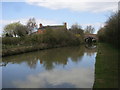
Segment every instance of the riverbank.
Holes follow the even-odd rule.
[[[98,46],[98,51],[96,59],[95,68],[95,82],[93,88],[118,88],[118,57],[119,53],[118,50],[109,45],[110,44],[99,43]]]
[[[26,46],[19,46],[14,48],[4,49],[2,51],[2,57],[14,55],[25,53],[30,52],[41,50],[49,49],[54,48],[63,47],[67,47],[67,45],[54,45],[54,46],[46,44],[40,44],[40,45]]]
[[[46,49],[59,47],[72,46],[77,46],[83,43],[83,36],[79,34],[80,35],[77,35],[69,31],[65,30],[47,30],[46,32],[42,34],[38,34],[28,35],[24,37],[3,37],[2,40],[2,57],[5,56],[13,55],[23,53],[29,52],[33,51]]]

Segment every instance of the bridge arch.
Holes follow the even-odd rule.
[[[97,41],[97,37],[96,34],[86,34],[85,33],[84,38],[85,43],[95,43]]]

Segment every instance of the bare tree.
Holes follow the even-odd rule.
[[[37,27],[35,18],[30,18],[27,23],[27,26],[29,30],[29,34],[30,34],[34,31],[35,30],[33,29]]]
[[[83,34],[83,30],[81,29],[82,27],[76,23],[77,24],[73,24],[71,27],[70,31],[76,34],[81,34],[82,35]]]
[[[90,25],[85,28],[85,33],[88,34],[93,34],[95,31],[94,27],[93,27]]]

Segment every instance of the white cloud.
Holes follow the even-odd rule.
[[[35,5],[51,9],[55,10],[62,9],[69,9],[73,11],[84,11],[97,12],[112,11],[116,11],[118,8],[118,0],[112,1],[114,0],[108,0],[110,1],[106,0],[97,0],[99,1],[91,0],[92,1],[86,0],[80,0],[82,1],[78,0],[51,0],[53,1],[49,0],[26,0],[26,3],[33,5]]]
[[[3,26],[10,23],[21,21],[22,24],[24,24],[26,20],[24,19],[16,20],[18,19],[14,20],[0,20],[0,24],[4,25]]]
[[[26,0],[1,0],[1,2],[24,2]]]
[[[84,28],[89,25],[92,25],[95,29],[99,29],[99,28],[104,26],[106,24],[104,23],[97,22],[95,23],[91,23],[81,24],[83,28]],[[96,31],[97,33],[97,30]]]
[[[95,26],[101,26],[101,27],[105,24],[103,23],[95,22],[97,23],[93,23],[81,24],[82,26],[86,26],[90,25]]]
[[[0,20],[0,24],[4,25],[3,26],[7,24],[20,21],[20,23],[24,24],[24,26],[27,22],[29,18],[26,19],[22,18],[24,19],[20,19],[10,20]],[[56,25],[60,24],[56,22],[58,21],[53,20],[41,19],[40,19],[36,19],[36,22],[37,24],[42,23],[44,25],[53,25],[58,24]]]
[[[75,1],[82,2],[118,2],[120,0],[96,0],[98,1],[94,0],[51,0],[54,2],[61,2],[59,1],[64,2],[71,2]],[[29,0],[0,0],[3,2],[22,2],[27,1]],[[50,0],[30,0],[29,1],[34,2],[38,2],[41,1],[39,2],[44,1],[46,2]]]

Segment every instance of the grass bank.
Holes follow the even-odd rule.
[[[120,55],[117,49],[114,48],[108,44],[100,43],[98,45],[98,52],[96,57],[95,70],[95,82],[93,88],[118,88],[118,56]]]

